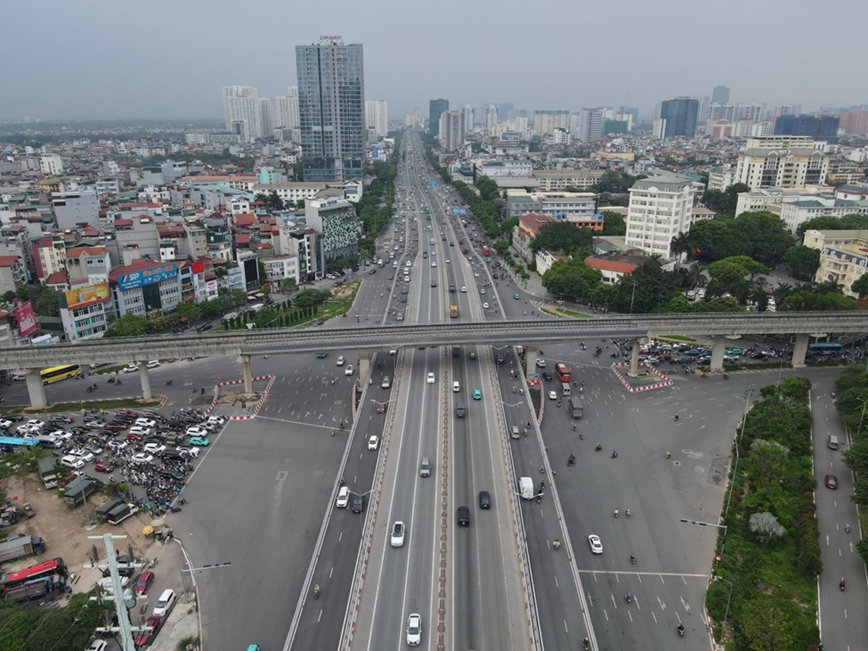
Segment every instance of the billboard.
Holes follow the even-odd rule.
[[[109,296],[109,288],[108,283],[98,283],[98,284],[83,286],[64,292],[67,309],[75,309],[91,303],[105,301]]]
[[[204,273],[204,262],[200,260],[191,263],[191,270],[193,274],[199,274]]]
[[[37,329],[36,320],[31,301],[29,300],[16,306],[15,311],[15,316],[18,324],[19,336],[25,336]]]
[[[152,284],[174,279],[177,277],[177,268],[176,263],[172,262],[118,276],[118,286],[121,291],[125,291],[141,287]]]

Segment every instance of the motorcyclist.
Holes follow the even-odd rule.
[[[318,584],[315,584],[314,588],[313,589],[314,598],[318,598],[320,592],[320,588]]]
[[[634,564],[636,563],[636,558],[634,554],[632,554],[630,555],[631,563]]]
[[[685,631],[683,624],[679,623],[679,624],[677,628],[679,635],[683,636],[684,634],[684,629]]]
[[[679,419],[679,415],[677,414],[675,414],[674,419],[676,421],[680,420]]]
[[[666,453],[666,457],[668,460],[671,456],[671,453],[672,452],[668,451]]]
[[[618,456],[618,452],[613,450],[611,457],[613,458],[617,458]]]

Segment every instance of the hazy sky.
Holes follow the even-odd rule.
[[[429,98],[446,97],[453,105],[512,102],[517,108],[578,110],[584,106],[636,106],[649,115],[657,101],[680,95],[708,96],[716,84],[732,87],[732,102],[801,103],[805,110],[868,103],[868,85],[859,70],[858,31],[848,28],[868,23],[867,0],[731,0],[725,4],[674,0],[608,2],[476,0],[338,2],[334,0],[237,0],[120,2],[116,0],[9,0],[3,3],[0,78],[0,119],[90,117],[222,117],[221,86],[233,84],[256,85],[264,98],[284,93],[296,79],[294,45],[316,42],[320,35],[343,35],[344,42],[364,44],[367,99],[388,99],[392,117],[417,107],[427,115]]]

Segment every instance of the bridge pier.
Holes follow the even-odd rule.
[[[250,355],[239,355],[236,360],[242,364],[244,383],[244,390],[245,394],[253,394],[253,385],[251,368],[250,363]]]
[[[370,352],[363,352],[359,354],[358,365],[360,382],[364,382],[369,374],[372,356]]]
[[[792,359],[792,364],[793,368],[806,368],[805,357],[810,335],[806,334],[798,334],[795,341]]]
[[[724,370],[723,360],[727,344],[725,335],[715,335],[712,351],[710,367],[710,372],[720,372]]]
[[[632,341],[632,347],[630,355],[630,366],[627,373],[629,377],[638,377],[638,359],[640,347],[640,339],[635,337]]]
[[[525,372],[528,373],[535,372],[536,366],[538,347],[531,345],[524,345],[525,353]]]
[[[147,361],[139,368],[143,399],[148,400],[152,398],[152,394],[148,368],[147,367]]]
[[[36,368],[29,368],[24,371],[26,378],[26,383],[30,400],[31,407],[44,407],[48,405],[44,387],[41,380],[40,369]]]

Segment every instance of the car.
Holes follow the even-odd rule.
[[[72,452],[72,456],[73,455],[81,459],[86,462],[92,461],[95,457],[93,453],[86,449],[80,449]]]
[[[210,440],[204,437],[200,436],[192,436],[189,441],[189,445],[197,447],[206,447],[210,444]]]
[[[404,523],[400,521],[396,521],[393,526],[390,538],[390,543],[393,548],[402,547],[404,543],[405,531]]]
[[[474,400],[481,400],[482,398],[481,390],[479,389],[474,389],[472,395]]]
[[[149,464],[153,462],[155,458],[151,455],[146,453],[136,453],[130,460],[131,463],[138,464]]]
[[[98,440],[97,440],[88,445],[83,448],[88,451],[97,456],[103,454],[104,450],[101,446]]]
[[[546,361],[547,360],[538,358],[536,361],[536,367],[539,368],[545,368],[546,366]]]
[[[149,428],[153,428],[157,425],[156,421],[152,419],[143,418],[139,418],[134,422],[135,426]]]
[[[160,616],[153,615],[148,618],[145,625],[148,629],[139,631],[134,638],[134,642],[137,647],[149,646],[153,641],[160,627],[162,620]]]
[[[486,290],[483,288],[480,289],[480,294],[483,295],[487,294],[486,293]]]
[[[468,506],[459,506],[457,510],[457,524],[460,526],[470,526],[470,512]]]
[[[481,509],[490,509],[491,503],[490,493],[487,491],[479,491],[479,505]]]
[[[588,536],[589,545],[592,553],[597,554],[603,554],[603,548],[600,537],[596,534],[592,534]]]
[[[514,299],[516,300],[520,300],[520,295],[518,293],[514,293],[513,296]]]
[[[146,369],[151,369],[156,368],[160,366],[160,362],[157,360],[150,360],[146,365]]]
[[[345,372],[345,376],[352,376],[354,373],[354,367],[352,364],[348,364],[350,365],[347,365],[344,372]]]
[[[86,462],[81,458],[77,456],[72,455],[68,455],[61,458],[60,465],[66,467],[76,470],[83,468]]]
[[[433,372],[428,372],[426,382],[429,384],[434,384],[436,380],[435,375]]]
[[[456,393],[460,391],[460,384],[457,380],[453,382],[453,392],[457,392]]]
[[[431,266],[432,267],[437,267],[437,263],[436,261],[432,261]]]
[[[336,361],[336,366],[344,366],[345,362],[345,357],[343,356],[339,356]]]
[[[9,429],[13,426],[13,422],[11,420],[5,419],[7,420],[0,420],[0,429],[8,430]]]
[[[415,613],[409,615],[407,627],[407,646],[419,646],[421,642],[422,628],[422,624],[421,615]]]
[[[41,430],[45,425],[45,423],[37,419],[30,419],[24,425],[31,428],[39,429]]]
[[[318,327],[324,324],[324,321],[320,320],[317,320],[313,322],[313,325]]]
[[[156,603],[153,611],[153,615],[163,618],[170,613],[176,602],[176,596],[174,590],[166,588],[159,598]]]
[[[150,571],[145,571],[140,576],[135,587],[135,593],[141,595],[145,594],[153,582],[155,577],[154,573]]]
[[[108,448],[113,450],[119,452],[127,448],[129,444],[125,441],[110,441],[107,445]]]
[[[391,385],[389,377],[387,376],[388,377],[384,377],[381,383],[381,388],[385,389],[389,389]]]
[[[548,382],[552,381],[553,377],[550,373],[544,372],[542,375],[543,379]]]
[[[339,490],[336,500],[336,508],[347,508],[349,503],[350,495],[350,489],[346,486],[342,486]]]
[[[107,651],[108,647],[108,643],[102,639],[95,639],[90,644],[86,651]]]
[[[461,294],[462,293],[466,293],[467,291],[466,286],[462,286],[460,289]]]
[[[475,350],[472,350],[468,352],[469,359],[473,360],[477,359],[477,354]]]
[[[146,443],[144,447],[144,451],[151,454],[160,454],[166,450],[166,446],[161,444],[151,442],[153,443]]]
[[[134,426],[129,429],[130,433],[139,435],[143,437],[150,436],[152,432],[151,428],[140,426]]]
[[[12,380],[13,382],[26,381],[26,375],[18,373],[19,374],[13,374],[12,376]]]
[[[385,413],[386,409],[386,403],[384,402],[377,402],[376,411],[379,414]]]
[[[557,400],[558,397],[556,391],[552,390],[553,391],[549,391],[548,396],[550,400]]]
[[[141,442],[144,437],[140,434],[131,431],[126,435],[124,440],[126,441]]]
[[[139,367],[137,365],[131,364],[126,367],[123,370],[124,373],[128,373],[135,372],[139,371]]]
[[[213,328],[213,324],[205,324],[197,328],[197,332],[204,332],[209,330]]]
[[[362,495],[358,494],[353,494],[351,502],[350,510],[354,513],[359,514],[364,510],[364,499]]]
[[[191,426],[186,429],[186,435],[191,436],[203,436],[201,437],[207,436],[209,432],[204,427],[198,426]]]
[[[112,463],[108,460],[97,460],[95,467],[95,471],[100,472],[107,473],[111,473],[114,467]]]
[[[48,423],[55,424],[70,424],[74,422],[69,416],[57,414],[58,415],[53,415],[48,418]]]
[[[482,305],[483,309],[489,309],[489,304],[486,302],[485,301]]]
[[[379,445],[379,439],[377,435],[372,435],[368,440],[368,445],[367,443],[368,450],[377,450]]]
[[[825,484],[827,488],[833,489],[837,489],[838,485],[838,479],[835,475],[829,474],[825,474]]]
[[[315,355],[315,357],[319,359],[323,359],[327,357],[327,353],[325,352],[317,352]]]
[[[134,419],[139,417],[138,412],[130,410],[125,409],[121,409],[116,412],[116,417],[126,418],[130,418]]]

